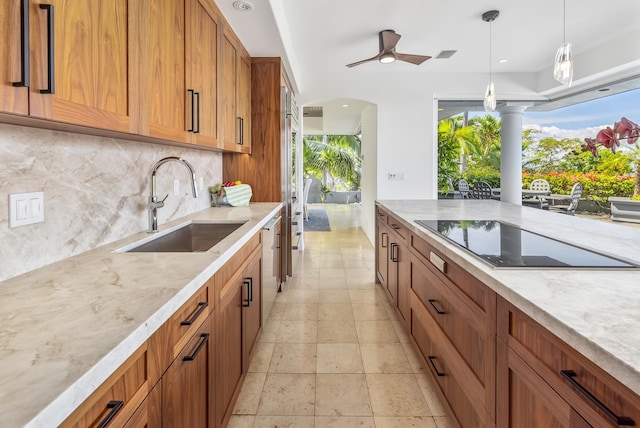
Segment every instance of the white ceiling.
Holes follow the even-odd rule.
[[[249,0],[255,8],[250,12],[240,12],[232,8],[233,0],[215,0],[252,56],[281,56],[304,102],[304,94],[316,84],[314,76],[329,76],[333,79],[361,77],[371,85],[372,92],[382,87],[388,79],[404,75],[415,80],[414,74],[433,80],[458,72],[464,80],[464,74],[487,73],[489,66],[489,24],[481,20],[482,13],[496,8],[501,14],[493,24],[493,72],[497,75],[514,76],[525,75],[538,82],[539,91],[519,94],[522,98],[553,98],[553,94],[565,97],[573,92],[585,92],[585,86],[607,83],[607,73],[581,74],[573,89],[546,87],[535,74],[543,75],[552,64],[555,52],[562,42],[562,0],[533,0],[529,1],[495,0]],[[575,58],[594,56],[593,52],[601,52],[600,63],[608,61],[606,45],[629,34],[635,36],[640,33],[640,0],[566,0],[566,37],[573,45]],[[432,59],[419,66],[399,62],[388,64],[372,62],[350,69],[344,65],[378,54],[378,31],[391,28],[403,36],[397,46],[397,52],[436,56],[441,50],[458,50],[451,59]],[[332,118],[356,113],[340,106],[347,101],[334,99],[327,103],[312,103],[325,106],[324,128],[330,132]],[[640,75],[640,70],[626,70],[626,75]],[[506,63],[498,63],[497,59],[508,59]],[[345,123],[354,120],[350,117],[340,122]],[[640,44],[637,38],[631,43]],[[576,70],[581,65],[576,60]]]

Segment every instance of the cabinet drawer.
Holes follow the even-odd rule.
[[[175,313],[168,322],[169,334],[173,341],[173,346],[174,350],[173,355],[174,359],[182,351],[189,340],[199,328],[212,310],[213,306],[213,300],[210,295],[214,287],[208,285],[214,281],[210,280]]]
[[[61,428],[78,428],[97,427],[106,422],[105,426],[124,426],[144,400],[149,391],[149,385],[147,373],[147,348],[146,343],[121,366],[82,404],[61,424]]]
[[[640,397],[621,384],[614,378],[519,310],[500,298],[498,306],[498,332],[500,337],[530,366],[579,413],[594,426],[616,426],[626,424],[614,421],[614,416],[631,419],[636,425],[640,425]],[[607,420],[604,425],[593,422],[599,420]]]
[[[470,308],[460,299],[439,279],[437,275],[424,265],[418,258],[414,256],[411,263],[411,287],[418,298],[427,311],[429,316],[439,327],[481,383],[486,386],[487,378],[492,379],[487,373],[492,366],[487,364],[493,357],[492,345],[493,341],[493,332],[490,319],[488,320],[484,313],[477,308]]]
[[[420,302],[415,293],[411,292],[411,333],[425,361],[426,365],[439,387],[460,426],[465,427],[483,427],[493,425],[491,413],[486,410],[491,408],[493,402],[487,404],[482,388],[465,366],[459,355],[451,351],[446,339],[432,319],[426,309]]]
[[[388,216],[381,208],[377,207],[376,208],[376,215],[378,220],[386,224],[388,220]]]
[[[387,219],[387,223],[390,227],[390,229],[394,231],[397,234],[407,243],[410,235],[410,231],[397,220],[394,218],[388,215]]]
[[[481,282],[445,256],[422,238],[412,234],[411,237],[411,247],[417,255],[421,256],[423,262],[439,275],[448,279],[452,285],[453,284],[469,299],[486,312],[491,310],[490,306],[492,298],[489,294],[490,290]]]

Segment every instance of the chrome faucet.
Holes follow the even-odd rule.
[[[164,202],[168,196],[168,194],[160,201],[158,200],[156,187],[156,177],[158,168],[162,165],[170,161],[175,161],[184,165],[189,171],[191,175],[191,180],[193,197],[197,199],[198,195],[196,180],[196,174],[192,165],[180,157],[171,156],[162,159],[153,164],[151,171],[151,188],[148,206],[149,220],[149,228],[148,233],[153,233],[158,232],[157,217],[157,209],[164,206]]]

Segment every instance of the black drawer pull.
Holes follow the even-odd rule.
[[[429,299],[428,301],[438,315],[442,315],[446,314],[446,312],[439,309],[435,304],[436,300],[432,299]]]
[[[248,282],[249,294],[249,302],[253,302],[253,279],[252,277],[248,277],[244,280]]]
[[[190,93],[191,103],[191,124],[189,130],[188,128],[188,132],[194,132],[195,130],[195,90],[191,89],[186,90]]]
[[[197,124],[197,127],[194,133],[200,133],[200,94],[199,92],[195,92],[196,100]]]
[[[242,304],[243,307],[249,307],[251,303],[251,296],[250,287],[250,283],[246,278],[243,282],[243,286],[246,285],[247,287],[247,298],[245,299],[244,300]]]
[[[577,374],[572,370],[561,370],[559,374],[564,378],[574,387],[600,410],[606,415],[606,417],[619,426],[635,426],[634,422],[631,418],[623,416],[618,416],[614,413],[604,404],[589,391],[576,380]]]
[[[394,223],[392,224],[391,225],[394,230],[398,230],[402,228],[401,227]]]
[[[434,356],[428,356],[428,359],[433,368],[433,369],[438,377],[444,377],[445,375],[445,373],[438,370],[434,362],[434,360],[437,358]]]
[[[120,411],[124,405],[124,401],[120,401],[112,400],[107,404],[106,408],[111,410],[106,416],[97,426],[97,428],[106,428],[116,415]]]
[[[30,75],[29,52],[29,0],[21,0],[20,19],[21,45],[20,49],[21,61],[21,76],[19,82],[11,82],[14,87],[30,87]]]
[[[193,361],[204,346],[208,340],[210,335],[209,333],[202,333],[200,337],[202,338],[194,350],[191,355],[186,355],[188,356],[183,357],[183,361]]]
[[[387,233],[386,232],[382,232],[381,235],[381,246],[382,248],[386,248],[389,242],[385,243],[385,237],[387,237]]]
[[[394,243],[391,243],[391,245],[390,258],[392,262],[396,263],[398,262],[398,258],[397,254],[398,244]]]
[[[51,4],[40,4],[39,8],[47,11],[47,50],[48,88],[38,91],[43,94],[55,94],[55,77],[54,54],[54,6]]]
[[[208,303],[206,302],[198,302],[198,307],[190,319],[182,321],[180,325],[187,326],[192,325],[208,305]]]

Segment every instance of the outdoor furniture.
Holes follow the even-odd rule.
[[[491,186],[487,182],[481,181],[477,181],[474,185],[471,193],[473,198],[478,199],[492,199],[493,193]]]
[[[460,193],[463,199],[471,197],[470,196],[470,187],[467,181],[463,179],[460,179],[458,183],[458,190]]]
[[[452,179],[448,177],[447,182],[447,187],[448,188],[439,190],[439,199],[462,199],[463,197],[460,191],[455,190]]]
[[[549,206],[549,210],[569,215],[575,215],[575,212],[582,193],[582,183],[575,183],[572,188],[570,195],[560,195],[552,194],[546,197],[549,200],[555,202]],[[565,202],[569,202],[566,204],[555,204],[556,201]]]
[[[549,204],[544,195],[550,194],[551,189],[549,184],[547,180],[541,179],[534,179],[530,185],[530,190],[538,192],[544,192],[540,195],[535,195],[529,198],[522,198],[522,205],[542,209],[549,209]],[[523,196],[526,196],[524,190],[523,192]]]

